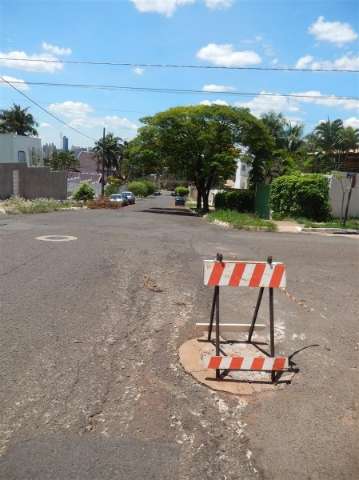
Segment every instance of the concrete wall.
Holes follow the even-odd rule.
[[[330,200],[330,204],[333,216],[340,219],[341,213],[341,208],[343,193],[343,186],[345,194],[344,207],[344,211],[346,206],[351,180],[352,179],[346,178],[346,172],[341,172],[331,177],[330,182],[329,196]],[[352,191],[351,200],[349,210],[349,217],[359,218],[359,174],[356,174],[356,185]]]
[[[0,164],[0,199],[6,199],[13,195],[17,195],[27,199],[42,198],[52,198],[62,200],[67,199],[67,179],[66,172],[51,172],[48,167],[28,167],[23,164]]]

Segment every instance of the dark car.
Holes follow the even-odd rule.
[[[175,199],[175,206],[184,206],[186,201],[185,197],[180,196],[176,196]]]
[[[152,194],[155,196],[160,196],[161,194],[161,192],[160,191],[156,191]]]
[[[170,195],[174,197],[176,196],[176,192],[174,191],[172,191]]]
[[[126,197],[129,204],[134,204],[136,203],[136,199],[134,194],[132,192],[128,191],[124,191],[123,193],[122,191],[122,195]]]

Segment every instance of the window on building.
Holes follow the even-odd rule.
[[[26,155],[25,151],[18,151],[18,162],[26,163]]]
[[[243,173],[246,172],[246,166],[247,165],[243,164],[242,163],[241,170]]]

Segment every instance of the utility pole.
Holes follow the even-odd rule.
[[[102,155],[102,168],[101,187],[101,194],[102,198],[104,197],[105,181],[105,140],[106,132],[104,127],[103,129],[103,136]]]

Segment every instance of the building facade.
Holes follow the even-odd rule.
[[[41,143],[41,139],[36,137],[25,136],[13,134],[0,134],[0,164],[16,163],[29,166],[43,166],[43,155]]]

